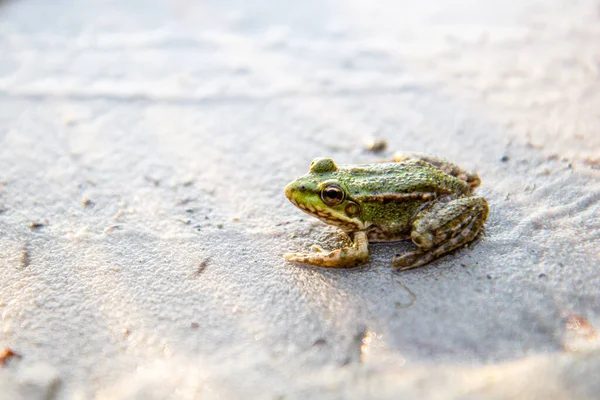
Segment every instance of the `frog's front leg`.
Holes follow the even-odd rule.
[[[451,200],[442,199],[429,205],[418,214],[411,231],[411,238],[414,244],[418,246],[419,250],[400,255],[393,259],[392,264],[402,270],[410,269],[422,266],[445,254],[454,250],[470,242],[476,237],[487,218],[489,208],[485,199],[477,196],[470,196]]]
[[[466,182],[470,190],[472,191],[482,183],[477,173],[472,173],[457,165],[443,158],[423,153],[409,152],[395,152],[393,160],[395,162],[400,162],[410,160],[421,160],[429,163],[441,169],[441,170]]]
[[[325,267],[354,267],[366,263],[369,259],[368,241],[366,232],[356,232],[353,236],[353,244],[348,247],[344,247],[331,251],[327,251],[317,248],[318,252],[314,253],[292,253],[283,255],[288,261],[304,263]]]

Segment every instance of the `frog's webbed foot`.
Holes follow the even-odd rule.
[[[480,231],[487,217],[489,210],[486,200],[477,196],[469,196],[447,201],[439,201],[433,203],[418,214],[411,232],[411,239],[419,248],[419,250],[396,256],[391,263],[400,270],[406,270],[422,266],[436,259],[445,254],[465,245],[473,240]]]
[[[481,181],[477,173],[472,173],[453,163],[443,158],[422,153],[410,152],[395,152],[393,160],[395,162],[400,162],[410,160],[421,160],[429,163],[439,168],[448,174],[465,181],[471,191],[472,191],[480,185]]]
[[[305,263],[325,267],[354,267],[366,263],[369,259],[368,240],[365,232],[355,232],[353,239],[353,245],[330,251],[326,251],[317,245],[312,246],[316,253],[293,253],[285,254],[284,258],[289,261],[294,262]]]

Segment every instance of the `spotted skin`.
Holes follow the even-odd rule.
[[[402,162],[410,160],[421,160],[429,163],[439,168],[446,173],[465,181],[468,185],[471,191],[478,187],[482,183],[477,173],[472,173],[449,161],[439,157],[422,153],[410,152],[395,152],[393,159],[394,162]]]
[[[431,211],[425,211],[411,231],[411,239],[419,248],[419,250],[396,256],[392,261],[392,265],[398,267],[399,270],[406,270],[423,266],[441,256],[469,243],[476,237],[488,215],[489,209],[487,203],[482,197],[475,197],[458,199],[444,205],[442,210],[445,214],[442,218],[452,218],[440,227],[434,227],[427,224],[419,224],[419,221],[430,221]],[[472,200],[465,204],[467,199]]]
[[[473,194],[473,190],[481,183],[479,177],[442,158],[416,153],[397,153],[392,163],[337,166],[330,158],[315,159],[311,165],[309,173],[291,182],[285,189],[286,196],[292,203],[305,212],[339,228],[352,237],[352,245],[328,252],[315,245],[313,253],[293,253],[284,255],[287,260],[327,267],[353,267],[369,261],[368,242],[387,242],[411,239],[418,249],[394,258],[391,263],[401,270],[420,267],[472,241],[478,234],[487,218],[489,210],[486,200]]]

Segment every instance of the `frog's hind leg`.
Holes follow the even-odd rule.
[[[310,264],[325,267],[354,267],[366,263],[369,259],[368,240],[366,232],[355,232],[352,246],[342,248],[331,251],[326,251],[317,246],[312,247],[317,252],[311,253],[295,253],[285,254],[283,257],[289,261]]]
[[[418,246],[419,250],[400,255],[393,259],[392,264],[400,270],[405,270],[420,267],[472,241],[480,231],[487,217],[489,210],[488,204],[484,198],[476,196],[470,196],[451,200],[434,202],[418,214],[411,232],[411,238],[414,244]]]
[[[481,180],[477,173],[472,173],[449,161],[440,157],[422,153],[412,152],[395,152],[393,160],[395,162],[400,162],[410,160],[421,160],[429,163],[439,168],[448,174],[449,174],[467,182],[469,189],[472,191],[481,184]]]

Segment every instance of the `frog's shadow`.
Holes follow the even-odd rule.
[[[465,293],[460,287],[466,285],[465,280],[473,278],[466,265],[471,258],[471,248],[483,240],[481,233],[474,241],[441,257],[424,266],[409,270],[399,271],[391,265],[392,258],[397,254],[413,250],[417,247],[409,241],[370,244],[371,261],[361,266],[349,268],[327,268],[298,264],[300,268],[320,278],[316,280],[325,283],[328,287],[311,287],[311,291],[329,291],[330,302],[336,302],[332,295],[341,295],[344,299],[345,314],[352,315],[359,319],[354,322],[357,326],[386,335],[391,347],[404,352],[407,343],[420,343],[418,339],[406,333],[406,326],[420,324],[423,313],[430,313],[440,306],[437,302],[447,302],[447,299],[439,299],[434,303],[426,299],[436,296],[436,286],[441,284],[446,289],[460,281],[456,286],[456,290]],[[434,339],[422,339],[422,350],[434,347]],[[453,353],[452,348],[446,348],[441,344],[435,346],[442,353]],[[443,282],[443,276],[449,276],[452,283]],[[401,334],[397,331],[400,325],[404,326]],[[437,333],[432,332],[426,335],[436,337]],[[480,275],[485,276],[485,270],[481,268]],[[476,292],[466,296],[477,297]],[[339,316],[343,319],[349,318],[343,314]],[[422,292],[426,287],[428,292]]]

